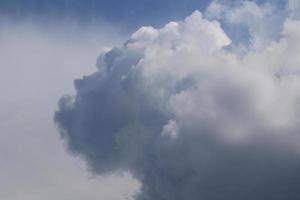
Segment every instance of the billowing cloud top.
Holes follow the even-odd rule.
[[[300,80],[299,75],[300,59],[300,22],[293,14],[284,15],[277,26],[281,28],[279,36],[257,34],[258,21],[241,17],[245,15],[274,20],[273,13],[252,2],[239,5],[232,14],[224,7],[212,14],[222,13],[232,17],[233,23],[237,23],[233,14],[240,16],[241,22],[250,32],[250,37],[255,38],[248,46],[241,48],[233,43],[221,27],[220,22],[206,19],[198,10],[183,21],[169,23],[162,28],[142,27],[120,48],[114,48],[102,53],[97,62],[98,71],[75,81],[76,95],[63,97],[59,102],[59,108],[54,117],[70,151],[86,159],[92,172],[96,174],[113,173],[117,171],[128,171],[143,184],[136,200],[222,200],[226,199],[239,200],[265,200],[300,199],[300,193]],[[249,6],[258,10],[247,10]]]

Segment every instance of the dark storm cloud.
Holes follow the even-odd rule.
[[[217,21],[208,21],[197,11],[183,21],[171,22],[160,29],[149,27],[141,27],[121,48],[114,48],[102,53],[97,62],[98,71],[75,81],[76,95],[62,97],[59,103],[59,109],[55,114],[55,120],[70,151],[85,158],[92,172],[97,175],[112,173],[119,171],[129,171],[142,185],[141,190],[136,197],[137,200],[228,200],[252,199],[263,200],[294,200],[300,198],[300,139],[299,135],[300,107],[300,82],[298,70],[300,63],[298,55],[300,43],[300,22],[290,16],[283,16],[282,24],[274,24],[282,27],[280,40],[271,35],[266,39],[256,32],[256,18],[266,19],[265,16],[272,15],[268,7],[258,5],[253,2],[234,7],[234,15],[229,14],[233,23],[237,20],[247,28],[252,30],[250,36],[255,42],[249,44],[242,55],[229,47],[236,48]],[[223,14],[231,7],[221,7]],[[259,33],[270,34],[264,29],[259,29]],[[251,21],[245,20],[247,16],[252,16]],[[214,15],[219,13],[214,9]]]

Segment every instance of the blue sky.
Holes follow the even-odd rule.
[[[115,0],[30,0],[22,1],[24,0],[2,1],[0,3],[1,10],[8,15],[18,17],[30,16],[49,17],[57,18],[72,17],[78,20],[87,20],[93,18],[99,18],[117,23],[127,23],[128,25],[153,24],[153,25],[162,23],[162,21],[173,19],[179,19],[187,15],[196,9],[203,10],[209,4],[210,0],[201,0],[203,1],[189,0],[176,1],[172,0],[130,0],[125,1]]]
[[[65,23],[61,27],[71,34],[75,34],[93,23],[96,24],[105,23],[117,28],[120,33],[122,31],[126,34],[132,33],[141,26],[150,25],[150,26],[159,27],[170,21],[182,20],[186,16],[196,10],[203,11],[208,7],[212,0],[124,0],[39,0],[0,0],[0,15],[2,18],[12,20],[17,22],[32,21],[36,24],[40,23],[43,28],[44,24],[48,26]],[[218,19],[222,24],[223,27],[234,40],[248,42],[248,32],[241,26],[237,28],[228,26],[222,19]],[[255,2],[259,5],[270,3],[278,8],[278,12],[282,12],[285,8],[287,1],[277,0],[258,0]],[[240,4],[241,0],[218,0],[225,4],[236,5]],[[73,33],[69,32],[73,30]],[[67,23],[72,22],[72,24]]]
[[[92,19],[99,19],[106,20],[113,23],[120,24],[125,24],[132,28],[136,28],[141,25],[155,25],[153,26],[161,25],[168,21],[181,19],[191,13],[192,11],[197,10],[203,11],[209,4],[212,0],[128,0],[124,1],[118,0],[2,0],[0,3],[0,10],[4,14],[17,19],[23,19],[29,17],[41,19],[45,19],[49,18],[56,19],[72,18],[73,20],[84,21],[88,21]],[[283,7],[286,2],[279,0],[257,0],[258,5],[269,1],[273,3],[275,2],[279,7]],[[227,3],[240,2],[236,0],[230,1],[222,1]]]

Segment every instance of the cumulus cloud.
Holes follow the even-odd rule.
[[[141,191],[136,195],[136,200],[196,200],[203,199],[216,200],[233,199],[258,200],[300,199],[300,159],[299,138],[300,85],[299,72],[300,60],[298,54],[300,50],[300,21],[288,16],[282,21],[280,38],[267,42],[259,48],[250,48],[242,55],[232,49],[232,39],[227,35],[218,21],[206,19],[200,12],[196,11],[183,21],[167,23],[163,28],[142,27],[121,47],[108,50],[102,53],[97,62],[98,71],[75,81],[76,96],[63,96],[59,102],[59,109],[55,114],[55,120],[70,151],[85,158],[92,172],[99,175],[121,171],[129,171],[141,184]],[[234,16],[246,15],[265,18],[265,13],[269,13],[268,9],[249,2],[234,10]],[[256,37],[255,31],[259,21],[238,17],[233,19],[239,18],[239,23],[254,26],[249,37]]]

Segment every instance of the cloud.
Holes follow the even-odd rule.
[[[160,199],[164,200],[233,199],[261,199],[300,199],[300,181],[299,132],[300,90],[299,67],[300,21],[291,17],[286,17],[282,22],[280,38],[260,37],[269,41],[257,49],[254,43],[242,55],[231,48],[233,40],[226,34],[218,21],[206,19],[198,10],[183,21],[171,22],[159,29],[151,27],[143,27],[133,34],[123,46],[103,52],[97,62],[98,71],[75,81],[76,96],[63,96],[59,102],[59,109],[55,114],[55,120],[70,152],[84,158],[89,165],[91,172],[98,175],[128,170],[142,185],[136,199],[141,200]],[[242,17],[246,13],[253,17],[253,6],[256,10],[254,16],[265,18],[265,8],[249,2],[234,10],[235,15],[229,23],[240,23],[254,28],[249,37],[256,37],[255,28],[260,25]]]

